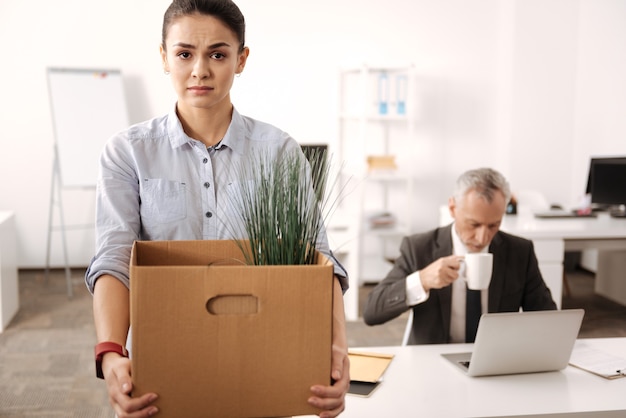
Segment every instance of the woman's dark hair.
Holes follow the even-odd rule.
[[[166,39],[169,28],[176,18],[195,14],[208,15],[212,16],[220,20],[234,32],[239,42],[239,52],[242,52],[245,46],[245,20],[243,15],[237,5],[232,0],[174,0],[167,9],[164,15],[162,30],[162,45],[164,50],[166,50]]]

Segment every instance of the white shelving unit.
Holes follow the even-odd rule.
[[[359,284],[378,282],[384,278],[392,266],[391,261],[399,255],[398,250],[401,238],[409,234],[411,230],[411,210],[410,198],[412,194],[412,180],[409,176],[370,173],[364,177],[363,186],[361,193],[360,213],[358,217],[360,223],[358,249],[359,258],[358,273]],[[377,225],[373,219],[387,219],[386,213],[394,222],[388,225]]]
[[[413,141],[416,111],[415,94],[415,76],[413,67],[408,65],[396,67],[373,67],[365,66],[341,70],[339,88],[339,131],[338,158],[345,163],[341,176],[346,181],[356,182],[356,193],[358,197],[349,199],[343,209],[353,224],[352,229],[356,235],[354,245],[350,246],[349,263],[350,285],[353,290],[348,292],[345,299],[347,320],[358,320],[358,289],[363,283],[377,282],[383,279],[392,267],[391,260],[397,256],[401,239],[412,232],[412,209],[413,180],[407,166],[411,161],[404,161],[408,141]],[[368,162],[368,156],[383,162],[379,168]],[[392,166],[385,166],[389,161],[392,156]]]

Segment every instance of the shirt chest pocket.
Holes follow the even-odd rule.
[[[141,200],[140,209],[141,216],[143,224],[172,222],[186,218],[186,185],[182,182],[163,179],[142,179],[140,186],[140,198]]]

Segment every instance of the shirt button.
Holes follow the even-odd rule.
[[[209,182],[205,182],[204,185],[205,188],[209,188],[210,187],[210,183]]]
[[[206,158],[204,158],[202,162],[205,164],[208,163],[208,159]]]
[[[211,218],[213,216],[212,212],[206,212],[205,216],[208,218]]]

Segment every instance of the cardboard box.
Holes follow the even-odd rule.
[[[132,347],[132,369],[135,397],[151,391],[160,395],[156,404],[160,410],[159,417],[269,417],[318,414],[319,410],[307,404],[312,384],[330,384],[332,325],[333,265],[322,255],[318,253],[318,264],[305,266],[244,266],[242,252],[234,241],[138,241],[133,245],[130,263]]]
[[[395,155],[368,155],[367,158],[368,169],[371,171],[376,170],[395,170],[397,167],[395,160]]]

